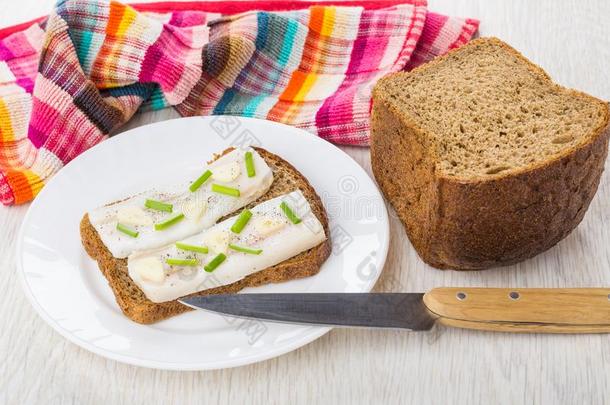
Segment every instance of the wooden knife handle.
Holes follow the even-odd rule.
[[[596,288],[553,289],[523,288],[465,288],[436,288],[424,295],[424,302],[429,311],[439,317],[438,321],[447,326],[483,330],[511,332],[572,333],[610,333],[610,289]]]

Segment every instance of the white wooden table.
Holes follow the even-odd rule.
[[[0,403],[18,404],[153,403],[357,403],[361,402],[435,404],[507,403],[579,403],[598,404],[610,402],[610,335],[559,336],[541,335],[513,335],[438,328],[428,333],[361,330],[334,330],[317,341],[284,356],[251,366],[212,372],[166,372],[128,366],[96,356],[63,339],[39,318],[24,297],[16,275],[15,252],[16,234],[28,206],[0,208]],[[553,1],[429,0],[429,9],[445,13],[480,18],[480,35],[495,35],[507,41],[543,67],[561,84],[583,90],[606,100],[610,99],[610,1]],[[610,178],[606,172],[599,190],[584,221],[568,238],[546,253],[515,266],[482,272],[461,273],[435,270],[423,264],[410,245],[399,222],[391,211],[392,242],[386,266],[376,289],[380,291],[424,291],[436,286],[561,287],[610,286]],[[46,13],[55,0],[5,0],[0,3],[0,27],[21,22]],[[129,127],[177,116],[170,110],[136,116]],[[352,156],[370,173],[368,148],[343,148]]]

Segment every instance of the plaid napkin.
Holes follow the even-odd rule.
[[[115,1],[89,0],[60,0],[51,15],[32,24],[0,30],[0,201],[7,205],[31,201],[48,179],[74,157],[105,139],[139,110],[174,107],[182,116],[224,114],[262,118],[297,126],[335,143],[361,145],[368,144],[371,88],[378,78],[391,72],[412,68],[468,41],[478,28],[478,21],[449,17],[427,12],[426,3],[420,0],[360,1],[325,3],[287,1],[158,3],[129,6]]]

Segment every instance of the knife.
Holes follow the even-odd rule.
[[[594,288],[556,289],[456,288],[434,288],[426,293],[294,293],[272,294],[236,294],[183,297],[180,302],[193,308],[216,312],[236,317],[260,319],[268,321],[340,327],[396,328],[417,331],[430,330],[436,322],[446,326],[471,329],[508,332],[567,333],[610,333],[610,289]]]

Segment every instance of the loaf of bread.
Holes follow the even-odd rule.
[[[607,103],[585,94],[554,84],[546,73],[508,45],[495,38],[481,38],[412,71],[389,75],[378,82],[373,97],[371,146],[372,168],[378,184],[402,221],[413,245],[424,261],[437,268],[467,270],[511,264],[539,254],[559,242],[580,223],[597,189],[607,154],[610,116]]]
[[[255,148],[273,172],[274,180],[267,193],[246,207],[250,208],[262,202],[299,189],[310,204],[313,213],[321,223],[328,239],[319,245],[278,264],[250,275],[234,283],[205,290],[191,295],[223,294],[235,293],[245,288],[286,281],[311,276],[318,273],[322,265],[331,253],[331,243],[327,215],[321,200],[314,189],[303,175],[289,163],[278,156],[260,148]],[[80,228],[82,243],[89,256],[98,263],[99,268],[107,280],[114,294],[118,305],[126,316],[137,323],[150,324],[182,313],[193,309],[180,303],[176,300],[159,303],[151,302],[130,277],[127,270],[127,259],[114,258],[85,214],[81,221]]]

